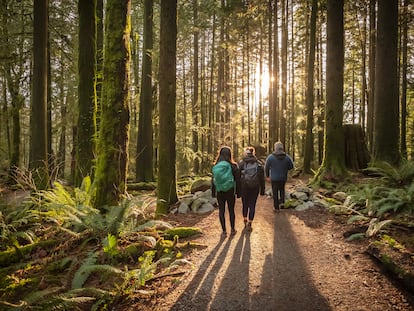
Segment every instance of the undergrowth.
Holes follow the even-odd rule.
[[[174,228],[169,224],[152,218],[152,207],[156,198],[142,194],[138,197],[129,197],[117,206],[107,206],[104,213],[93,207],[93,188],[90,178],[86,177],[83,181],[81,187],[73,189],[56,182],[51,189],[43,191],[35,191],[19,206],[0,205],[0,310],[109,310],[113,304],[131,294],[137,294],[146,289],[148,282],[168,271],[172,273],[181,266],[192,265],[181,256],[187,244],[178,240],[201,232],[196,228]],[[46,241],[53,241],[51,245],[41,244]]]
[[[409,228],[414,228],[414,163],[409,161],[403,161],[398,167],[385,162],[378,162],[363,171],[368,177],[363,183],[355,183],[346,191],[351,194],[349,200],[345,201],[343,205],[352,215],[347,222],[351,223],[356,223],[367,226],[366,234],[356,234],[349,237],[349,240],[360,238],[365,236],[370,237],[382,232],[386,232],[386,228],[389,228],[395,225],[403,226]]]

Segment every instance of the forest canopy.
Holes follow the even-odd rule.
[[[96,0],[92,1],[41,1],[42,7],[36,8],[31,1],[4,0],[0,8],[1,23],[0,84],[2,90],[0,117],[0,161],[3,176],[9,181],[19,179],[29,169],[38,169],[41,160],[45,164],[48,180],[64,179],[78,186],[86,175],[100,179],[107,169],[99,170],[99,156],[103,154],[104,146],[121,150],[108,164],[126,172],[114,172],[109,178],[123,194],[126,181],[160,182],[159,171],[167,171],[170,179],[209,173],[218,148],[223,145],[231,146],[236,159],[240,158],[244,147],[254,145],[260,158],[272,151],[274,142],[282,141],[298,167],[311,174],[326,166],[347,166],[348,170],[364,168],[370,160],[383,160],[397,164],[400,159],[412,159],[414,153],[412,108],[413,96],[413,5],[406,0],[352,1],[244,1],[240,0],[172,1],[176,8],[163,16],[162,9],[163,1],[132,0],[112,5],[111,1]],[[348,135],[348,130],[336,130],[343,125],[354,125],[357,136]],[[167,159],[173,159],[174,173],[162,167]],[[107,133],[107,142],[100,142],[103,131],[114,125],[113,133]],[[120,62],[125,66],[125,72],[107,66]],[[172,40],[161,39],[163,26],[168,31]],[[126,47],[123,51],[111,48],[112,44]],[[163,131],[174,132],[174,136],[165,138]],[[173,203],[177,196],[169,195],[167,202]],[[173,122],[174,131],[163,125]],[[174,94],[165,94],[173,84]],[[167,144],[169,154],[161,155]],[[331,174],[343,171],[327,169]],[[339,113],[333,119],[330,111]],[[108,80],[124,82],[116,85]],[[169,87],[161,87],[166,80]],[[174,109],[163,109],[163,104]],[[117,108],[112,105],[126,103]]]

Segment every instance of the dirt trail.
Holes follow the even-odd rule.
[[[236,235],[222,238],[217,210],[202,219],[195,225],[203,229],[204,234],[198,241],[207,245],[206,249],[195,252],[190,258],[195,265],[168,294],[160,297],[151,305],[152,310],[253,310],[294,310],[414,310],[412,296],[399,289],[382,273],[380,269],[364,252],[366,246],[362,243],[347,243],[342,236],[343,230],[325,210],[315,208],[309,211],[299,212],[288,210],[275,213],[272,210],[272,200],[261,196],[258,201],[256,215],[251,233],[244,231],[241,213],[241,202],[237,199],[236,212]]]

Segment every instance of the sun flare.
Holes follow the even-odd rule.
[[[268,68],[267,66],[263,66],[262,69],[262,73],[260,73],[260,65],[258,64],[257,63],[254,78],[255,87],[254,90],[254,102],[253,100],[254,107],[258,107],[260,102],[260,101],[264,102],[268,101],[269,90],[271,79]]]

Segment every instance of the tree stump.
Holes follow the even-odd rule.
[[[365,139],[364,133],[360,124],[345,124],[344,127],[345,153],[345,160],[347,168],[353,170],[358,170],[362,169],[367,168],[368,164],[370,160],[370,156]]]

